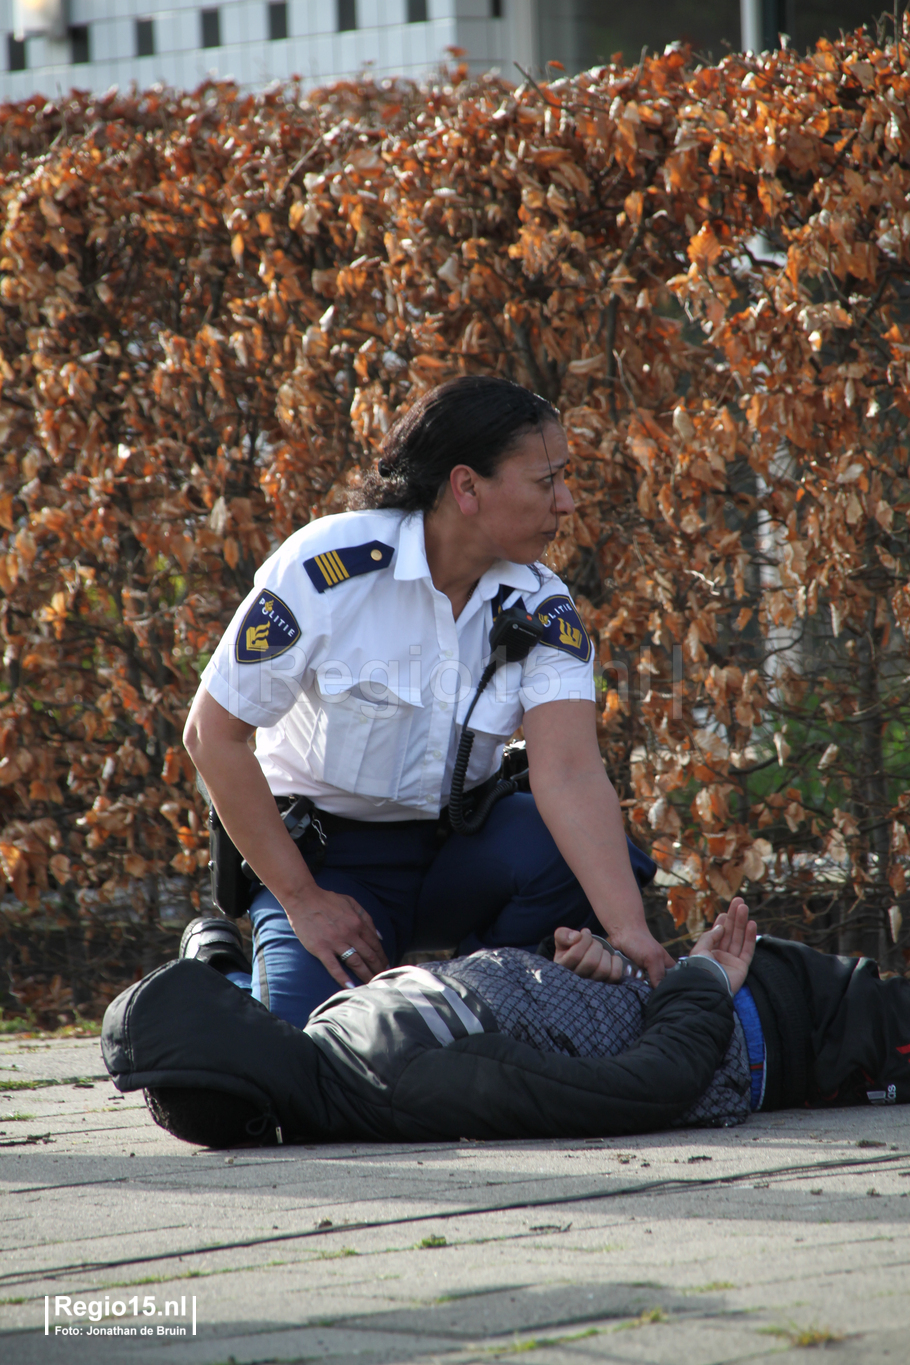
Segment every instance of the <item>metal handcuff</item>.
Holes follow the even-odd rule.
[[[620,951],[613,947],[605,937],[592,934],[592,938],[599,943],[614,957],[618,958],[622,964],[622,980],[632,979],[637,980],[643,980],[646,974],[644,969],[640,967]]]

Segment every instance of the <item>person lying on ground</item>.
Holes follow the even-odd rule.
[[[900,1103],[910,1101],[910,980],[881,980],[872,960],[826,956],[798,943],[764,937],[758,941],[744,901],[738,897],[656,989],[634,976],[620,979],[621,961],[587,932],[557,931],[553,961],[519,949],[485,950],[461,959],[383,972],[364,987],[339,993],[316,1010],[302,1031],[275,1017],[210,966],[188,958],[168,964],[124,992],[107,1010],[101,1039],[105,1063],[120,1090],[144,1089],[153,1118],[175,1136],[203,1145],[228,1146],[254,1143],[587,1137],[630,1134],[686,1125],[727,1125],[742,1122],[750,1112],[815,1104]]]

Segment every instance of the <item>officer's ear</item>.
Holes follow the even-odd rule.
[[[478,490],[477,486],[478,478],[477,472],[469,466],[463,464],[453,467],[449,477],[449,488],[457,506],[462,514],[466,516],[475,516],[479,510]]]

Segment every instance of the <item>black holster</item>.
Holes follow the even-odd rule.
[[[257,883],[246,876],[242,869],[244,861],[221,822],[214,806],[209,807],[210,863],[212,901],[217,909],[232,919],[238,919],[248,912]]]
[[[215,808],[212,804],[209,809],[210,855],[209,867],[211,875],[212,899],[217,909],[230,918],[238,919],[248,912],[254,896],[261,883],[253,870],[236,847],[220,820]],[[313,802],[307,797],[282,797],[275,798],[284,823],[302,856],[315,871],[323,860],[326,839]]]

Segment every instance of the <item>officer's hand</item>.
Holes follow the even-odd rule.
[[[675,965],[673,959],[645,928],[627,931],[611,930],[609,936],[612,945],[627,956],[638,966],[644,968],[647,972],[652,986],[657,986],[669,968]]]
[[[342,989],[357,984],[351,979],[352,973],[366,984],[374,975],[387,969],[389,964],[370,916],[352,897],[315,887],[307,894],[305,906],[287,911],[289,920],[296,935],[306,949],[320,960]],[[340,956],[350,948],[356,949],[356,953],[341,963]]]
[[[555,932],[555,962],[567,968],[580,977],[599,981],[616,983],[622,979],[623,963],[621,958],[612,954],[594,937],[589,929],[575,930],[560,926]]]

